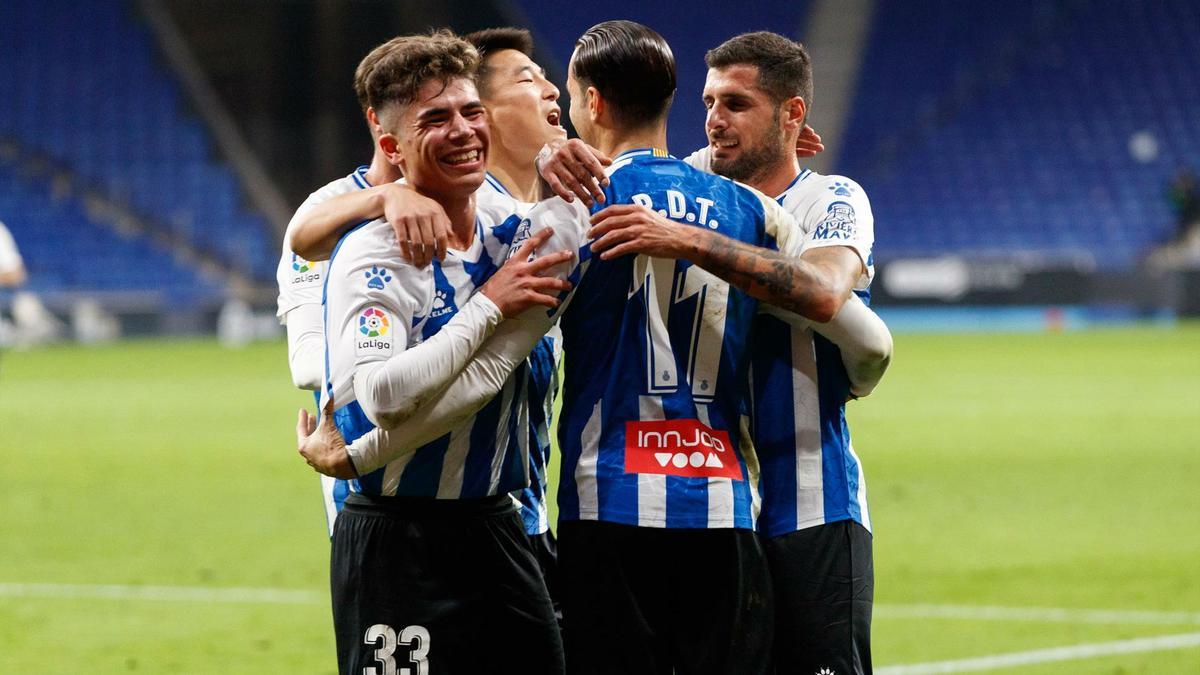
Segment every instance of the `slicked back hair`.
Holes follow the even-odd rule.
[[[370,106],[367,88],[367,81],[376,64],[398,44],[405,38],[397,37],[381,44],[370,51],[359,63],[355,71],[353,85],[356,97],[363,112]]]
[[[533,38],[528,30],[519,28],[508,27],[483,29],[469,34],[463,37],[476,48],[480,56],[480,63],[478,67],[476,80],[481,96],[488,97],[489,81],[491,70],[487,61],[489,56],[504,50],[516,50],[532,58],[534,46]]]
[[[669,109],[676,89],[676,67],[673,53],[664,38],[649,27],[627,20],[601,22],[587,30],[576,42],[576,51],[572,65],[574,77],[584,86],[594,86],[610,105],[614,122],[622,128],[631,129],[644,128],[662,119]]]
[[[797,95],[805,101],[806,113],[812,108],[813,84],[811,62],[809,56],[803,45],[776,33],[761,31],[742,34],[732,38],[706,53],[705,60],[708,68],[722,68],[738,65],[750,65],[758,67],[758,85],[777,105]]]
[[[452,79],[463,78],[474,80],[479,61],[479,54],[471,44],[447,30],[443,29],[425,35],[405,36],[394,40],[394,44],[369,73],[366,80],[367,97],[370,105],[378,112],[390,107],[404,107],[414,102],[423,84],[432,79],[448,84]]]

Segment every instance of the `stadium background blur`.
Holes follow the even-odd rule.
[[[293,452],[293,412],[311,399],[289,387],[285,350],[273,311],[281,229],[308,192],[368,161],[371,147],[349,85],[355,64],[371,47],[393,36],[445,25],[461,33],[499,24],[529,27],[537,40],[536,57],[565,95],[565,67],[577,35],[599,20],[632,17],[660,31],[674,47],[681,75],[670,126],[671,149],[680,156],[703,144],[703,52],[736,33],[767,28],[803,40],[813,54],[816,91],[811,121],[830,148],[810,166],[856,179],[868,190],[876,220],[874,305],[896,334],[896,362],[876,395],[849,408],[856,448],[865,462],[876,529],[876,672],[1200,673],[1200,324],[1200,235],[1188,220],[1186,174],[1200,167],[1200,9],[1191,0],[938,2],[892,0],[653,3],[623,0],[573,8],[540,0],[411,2],[240,0],[101,2],[9,0],[0,4],[0,216],[18,243],[30,276],[20,293],[0,288],[0,476],[0,672],[333,672],[332,643],[325,588],[327,551],[315,479]]]

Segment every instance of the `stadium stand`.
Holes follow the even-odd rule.
[[[46,159],[81,188],[74,198],[52,197],[37,183],[17,178],[19,172],[6,168],[1,215],[21,241],[36,287],[48,289],[164,288],[183,297],[201,297],[218,287],[175,263],[171,256],[156,248],[146,237],[123,238],[82,210],[82,193],[94,192],[183,242],[188,250],[259,281],[271,281],[277,253],[271,228],[262,217],[243,208],[239,185],[228,167],[210,157],[208,135],[189,112],[178,86],[159,61],[155,43],[126,3],[16,0],[0,4],[0,137],[17,148],[16,156]],[[76,267],[83,259],[95,263]],[[62,256],[64,249],[79,255]]]
[[[219,293],[219,285],[190,267],[175,260],[171,253],[155,245],[146,237],[118,235],[110,226],[90,216],[82,203],[72,195],[58,195],[46,181],[23,176],[11,163],[0,161],[0,211],[17,239],[29,273],[28,289],[41,294],[152,292],[169,303],[190,302],[211,297]]]
[[[867,185],[878,222],[879,260],[953,252],[976,257],[1024,257],[1044,261],[1086,260],[1104,269],[1130,268],[1171,235],[1173,220],[1164,192],[1178,166],[1200,164],[1200,117],[1187,113],[1200,107],[1200,41],[1195,40],[1200,8],[1187,0],[1118,3],[1013,1],[1000,4],[880,1],[838,170]]]

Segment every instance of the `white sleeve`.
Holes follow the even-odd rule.
[[[15,241],[8,230],[3,223],[0,223],[0,273],[15,271],[19,269],[23,266],[23,262],[16,246]]]
[[[441,330],[427,340],[390,358],[357,367],[354,378],[355,397],[368,417],[381,428],[390,429],[407,420],[426,400],[446,388],[504,317],[499,308],[482,293],[477,292]]]
[[[803,221],[811,226],[804,244],[804,250],[827,246],[845,246],[854,250],[862,262],[864,273],[856,282],[855,288],[862,291],[868,287],[874,275],[872,252],[874,241],[874,222],[870,202],[861,186],[848,178],[834,175],[822,177],[828,184],[816,201],[809,205],[801,217]]]
[[[291,251],[290,236],[297,220],[300,216],[330,197],[323,190],[312,194],[297,210],[289,224],[283,240],[281,257],[277,267],[276,278],[279,289],[277,301],[277,315],[282,323],[286,323],[286,317],[293,309],[308,304],[321,306],[324,279],[328,268],[326,261],[308,261]]]
[[[399,456],[438,438],[458,427],[495,397],[517,366],[526,359],[540,338],[548,331],[568,305],[572,296],[567,292],[556,310],[534,307],[514,318],[505,320],[490,338],[486,340],[466,366],[446,389],[417,407],[409,416],[388,429],[380,428],[367,433],[346,448],[359,474],[369,473]],[[522,223],[511,248],[515,252],[524,238],[546,226],[553,226],[556,232],[537,252],[542,255],[564,250],[578,251],[587,246],[586,235],[588,216],[585,208],[552,199],[534,208]],[[587,262],[578,265],[568,274],[559,273],[560,277],[578,280],[586,270]],[[449,323],[439,334],[449,328]]]
[[[371,472],[398,457],[440,437],[460,426],[495,397],[517,366],[526,359],[536,344],[553,323],[557,315],[535,307],[516,318],[505,320],[446,389],[421,404],[399,423],[389,428],[382,426],[362,436],[346,448],[359,475]],[[444,333],[451,327],[448,323],[438,334]]]
[[[297,388],[315,391],[320,389],[324,375],[325,343],[323,309],[321,305],[308,303],[297,306],[286,313],[282,318],[287,328],[288,353],[289,365],[293,383]]]
[[[834,318],[825,323],[817,323],[784,309],[764,303],[760,304],[760,312],[776,317],[797,329],[808,328],[831,341],[839,350],[850,381],[852,394],[860,398],[869,395],[881,380],[890,363],[893,347],[892,337],[885,323],[853,292]]]
[[[813,324],[813,330],[829,340],[838,347],[850,382],[852,394],[860,398],[869,395],[879,383],[890,364],[893,348],[893,341],[889,330],[882,320],[853,293],[832,320],[823,324]]]

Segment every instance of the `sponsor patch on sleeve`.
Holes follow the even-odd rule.
[[[319,285],[323,282],[323,263],[308,261],[293,252],[289,273],[291,286],[295,288],[307,288]]]
[[[355,352],[357,357],[372,356],[389,356],[393,354],[394,332],[392,316],[385,310],[378,306],[370,306],[363,310],[358,317],[355,335]]]
[[[854,238],[856,234],[856,215],[853,206],[843,200],[830,203],[823,218],[814,229],[812,237],[815,240],[849,240]]]

